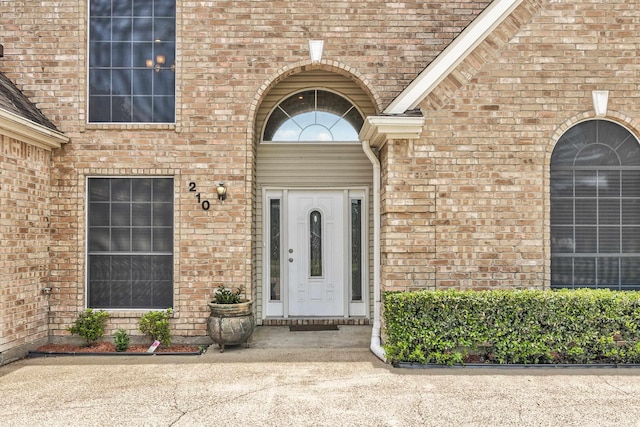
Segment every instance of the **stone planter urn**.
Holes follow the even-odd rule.
[[[255,325],[255,321],[252,308],[253,301],[244,301],[237,303],[221,303],[209,302],[210,315],[207,321],[207,332],[210,337],[219,347],[222,353],[227,345],[234,345],[245,344],[247,347],[247,342],[253,332]]]

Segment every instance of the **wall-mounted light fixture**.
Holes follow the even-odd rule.
[[[317,62],[321,61],[322,58],[324,41],[322,40],[309,40],[309,45],[310,57],[312,62]]]
[[[226,200],[227,194],[227,188],[223,182],[219,182],[216,188],[217,196],[221,203],[225,200]]]

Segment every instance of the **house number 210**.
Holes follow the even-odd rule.
[[[210,209],[210,202],[207,200],[201,200],[201,193],[198,192],[195,195],[203,210],[205,210],[205,211]],[[189,182],[189,191],[192,192],[197,192],[196,185],[196,183],[194,182]]]

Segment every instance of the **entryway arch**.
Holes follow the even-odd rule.
[[[340,323],[367,323],[371,307],[371,239],[368,234],[372,229],[371,203],[372,167],[357,137],[365,117],[376,114],[376,109],[370,97],[355,80],[342,74],[316,69],[291,75],[277,83],[266,93],[257,109],[254,133],[256,140],[255,247],[256,297],[259,302],[258,317],[263,324],[275,324],[303,318],[330,320]],[[343,135],[351,135],[346,141]]]

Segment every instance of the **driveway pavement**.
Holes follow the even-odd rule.
[[[474,369],[470,368],[398,369],[382,363],[362,345],[371,329],[362,327],[341,328],[341,332],[290,333],[284,328],[274,329],[284,342],[255,340],[250,348],[234,347],[220,353],[213,348],[201,356],[93,356],[26,359],[0,367],[0,426],[360,426],[640,426],[640,368],[545,369]],[[269,330],[257,328],[257,335],[264,338]]]

